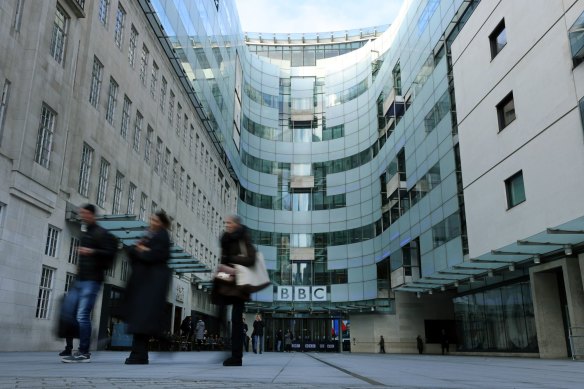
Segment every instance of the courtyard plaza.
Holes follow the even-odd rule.
[[[531,388],[582,388],[584,380],[583,362],[566,359],[551,360],[547,359],[448,355],[328,353],[280,353],[270,352],[262,354],[245,353],[243,367],[223,367],[220,362],[228,355],[224,352],[160,352],[150,353],[150,365],[123,365],[128,352],[100,351],[91,354],[91,363],[63,364],[56,352],[0,352],[0,389],[11,388],[209,388],[375,388]]]

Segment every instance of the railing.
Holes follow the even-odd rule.
[[[573,360],[580,359],[584,358],[584,326],[573,326],[569,328],[569,337],[572,359]]]

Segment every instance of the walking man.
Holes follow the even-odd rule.
[[[379,343],[380,349],[380,353],[385,353],[385,343],[383,335],[382,336],[381,334]]]
[[[82,233],[78,250],[79,255],[77,276],[75,281],[65,298],[63,314],[77,319],[79,330],[79,350],[70,356],[66,356],[61,360],[66,363],[90,362],[91,320],[91,314],[98,294],[104,279],[104,272],[111,265],[117,249],[115,238],[103,228],[96,224],[96,207],[91,204],[86,204],[79,208],[79,215],[82,221]],[[68,346],[71,345],[68,340]]]

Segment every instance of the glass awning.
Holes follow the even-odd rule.
[[[410,281],[394,289],[397,291],[429,293],[433,290],[445,290],[449,288],[457,288],[461,283],[469,284],[480,278],[491,277],[514,271],[516,267],[531,264],[538,264],[552,258],[556,259],[559,255],[572,256],[576,248],[581,248],[584,244],[584,216],[552,228],[548,228],[536,234],[470,259],[414,281]]]
[[[137,220],[136,215],[108,215],[98,217],[97,223],[115,236],[125,246],[129,246],[135,244],[145,233],[148,227],[147,223],[141,220]],[[167,265],[176,273],[209,273],[212,271],[206,265],[189,253],[182,247],[174,243],[173,244],[170,251],[170,259]]]

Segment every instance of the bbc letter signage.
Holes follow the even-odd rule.
[[[327,290],[326,286],[277,286],[277,292],[276,301],[297,301],[301,302],[318,301],[327,301]]]

